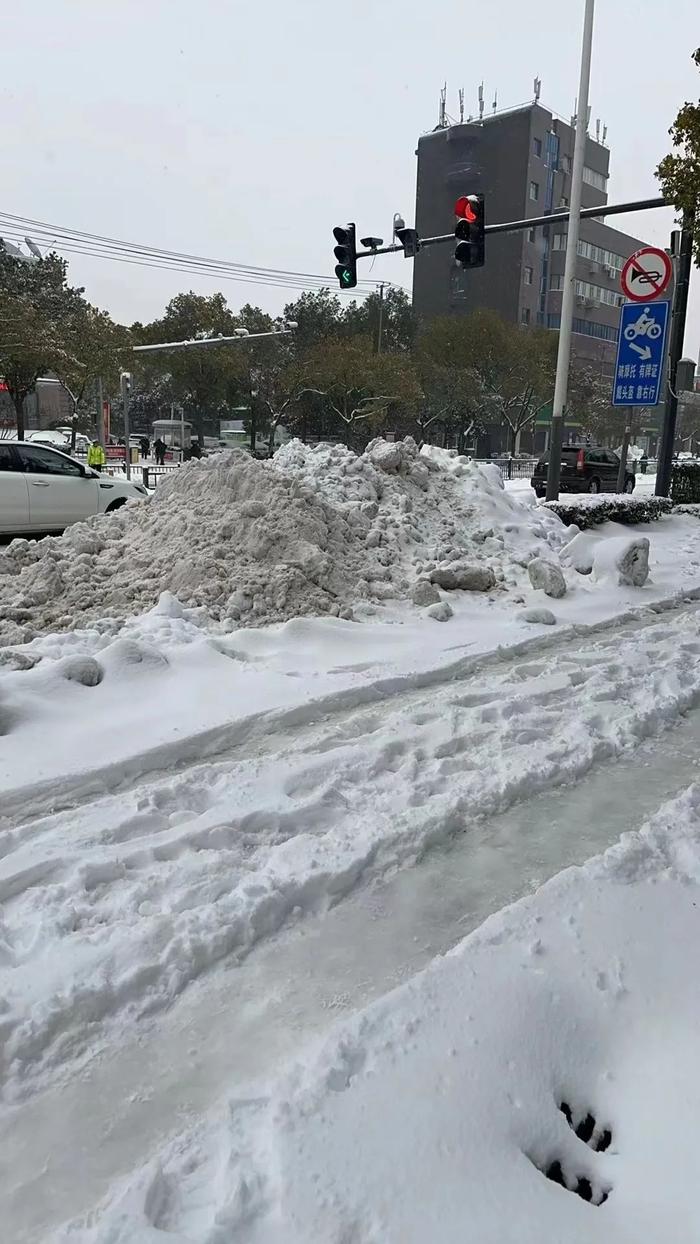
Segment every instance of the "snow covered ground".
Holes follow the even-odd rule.
[[[641,969],[652,931],[659,941],[658,972],[670,953],[647,875],[675,908],[668,927],[690,939],[677,893],[695,885],[696,794],[661,817],[639,847],[551,883],[524,906],[490,921],[451,956],[311,1050],[291,1079],[279,1075],[300,1034],[307,1040],[429,959],[432,949],[398,897],[386,910],[388,949],[346,995],[332,992],[334,966],[360,938],[357,896],[413,878],[419,895],[433,861],[463,843],[464,888],[481,917],[536,882],[525,851],[543,832],[534,822],[498,840],[498,818],[567,782],[585,785],[618,757],[625,762],[700,703],[700,522],[683,514],[637,529],[607,524],[584,537],[593,550],[638,534],[650,539],[650,579],[634,588],[562,565],[567,595],[551,600],[530,585],[527,566],[535,555],[556,563],[571,533],[527,497],[504,491],[492,470],[380,444],[361,466],[343,450],[315,453],[287,446],[279,479],[256,463],[189,467],[151,503],[9,555],[1,593],[13,628],[0,652],[0,1038],[0,1159],[6,1171],[3,1217],[12,1242],[47,1239],[62,1221],[76,1220],[60,1237],[92,1244],[292,1240],[377,1241],[462,1239],[465,1220],[478,1240],[581,1239],[605,1238],[635,1241],[634,1188],[648,1181],[644,1148],[627,1142],[620,1169],[613,1165],[628,1106],[599,1076],[620,1074],[626,1016],[630,1040],[653,1023]],[[277,1007],[296,975],[293,945],[308,930],[319,929],[317,967],[327,1006]],[[578,837],[544,833],[544,877],[615,840],[613,812]],[[592,1157],[558,1109],[564,1101],[575,1125],[589,1109],[612,1143]],[[437,950],[474,925],[455,888]],[[467,566],[491,585],[481,592],[436,587]],[[541,1174],[558,1160],[566,1183],[589,1180],[593,1206]],[[422,582],[452,614],[441,623],[413,599]],[[674,786],[659,780],[659,801],[693,779],[692,762],[675,770]],[[245,538],[224,532],[231,505],[247,524]],[[554,625],[529,622],[523,612],[546,604]],[[398,960],[399,928],[421,948]],[[657,1233],[674,1231],[664,1193]],[[123,567],[136,574],[135,591],[123,597]],[[274,497],[270,512],[260,512],[261,487]],[[669,974],[664,1006],[681,981]],[[488,860],[499,840],[499,870]]]
[[[50,1238],[75,1243],[246,1239],[260,1243],[275,1240],[459,1241],[468,1221],[476,1239],[494,1243],[551,1240],[634,1242],[697,1238],[695,1125],[699,1095],[693,1084],[699,996],[691,984],[697,972],[700,789],[696,786],[660,810],[651,823],[581,869],[567,870],[533,896],[503,911],[397,991],[339,1024],[323,1040],[312,1043],[283,1075],[238,1084],[238,1056],[227,1071],[235,1089],[201,1117],[181,1116],[177,1138],[148,1152],[137,1169],[119,1181],[103,1206]],[[195,1099],[200,1078],[200,1047],[189,1050]],[[137,1119],[153,1102],[137,1098],[131,1103]],[[224,991],[216,1021],[226,1027]]]

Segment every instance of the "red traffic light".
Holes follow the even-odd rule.
[[[474,209],[474,205],[477,201],[474,196],[462,196],[456,201],[454,209],[455,216],[470,223],[476,223],[479,217],[477,213]]]

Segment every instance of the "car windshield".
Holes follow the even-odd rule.
[[[698,1039],[700,1035],[700,172],[700,43],[697,4],[553,2],[411,6],[404,1],[16,0],[1,7],[0,47],[0,1244],[700,1244]]]

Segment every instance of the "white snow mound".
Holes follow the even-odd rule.
[[[165,592],[171,608],[200,608],[202,621],[224,630],[284,620],[307,613],[350,617],[353,604],[408,598],[417,578],[442,563],[468,560],[508,586],[532,557],[564,543],[560,520],[507,494],[497,467],[482,467],[431,446],[419,452],[413,439],[392,443],[375,439],[360,456],[340,445],[307,446],[292,440],[270,461],[260,462],[237,450],[187,465],[160,484],[152,498],[69,527],[61,538],[13,541],[2,558],[7,573],[0,575],[0,643],[22,642],[39,632],[74,629],[100,618],[122,619],[154,606]]]

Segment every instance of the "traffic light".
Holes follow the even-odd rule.
[[[355,223],[349,223],[344,226],[337,226],[332,230],[337,243],[334,249],[334,253],[337,261],[335,272],[341,289],[350,289],[357,286],[357,267],[356,228]]]
[[[455,261],[464,268],[483,267],[485,258],[484,207],[484,194],[472,194],[467,196],[462,196],[456,201],[454,210],[457,221],[455,229],[455,236],[458,241],[455,250]]]
[[[395,228],[395,236],[401,244],[406,258],[414,257],[420,248],[420,242],[417,230],[413,228],[409,228],[405,227]]]

